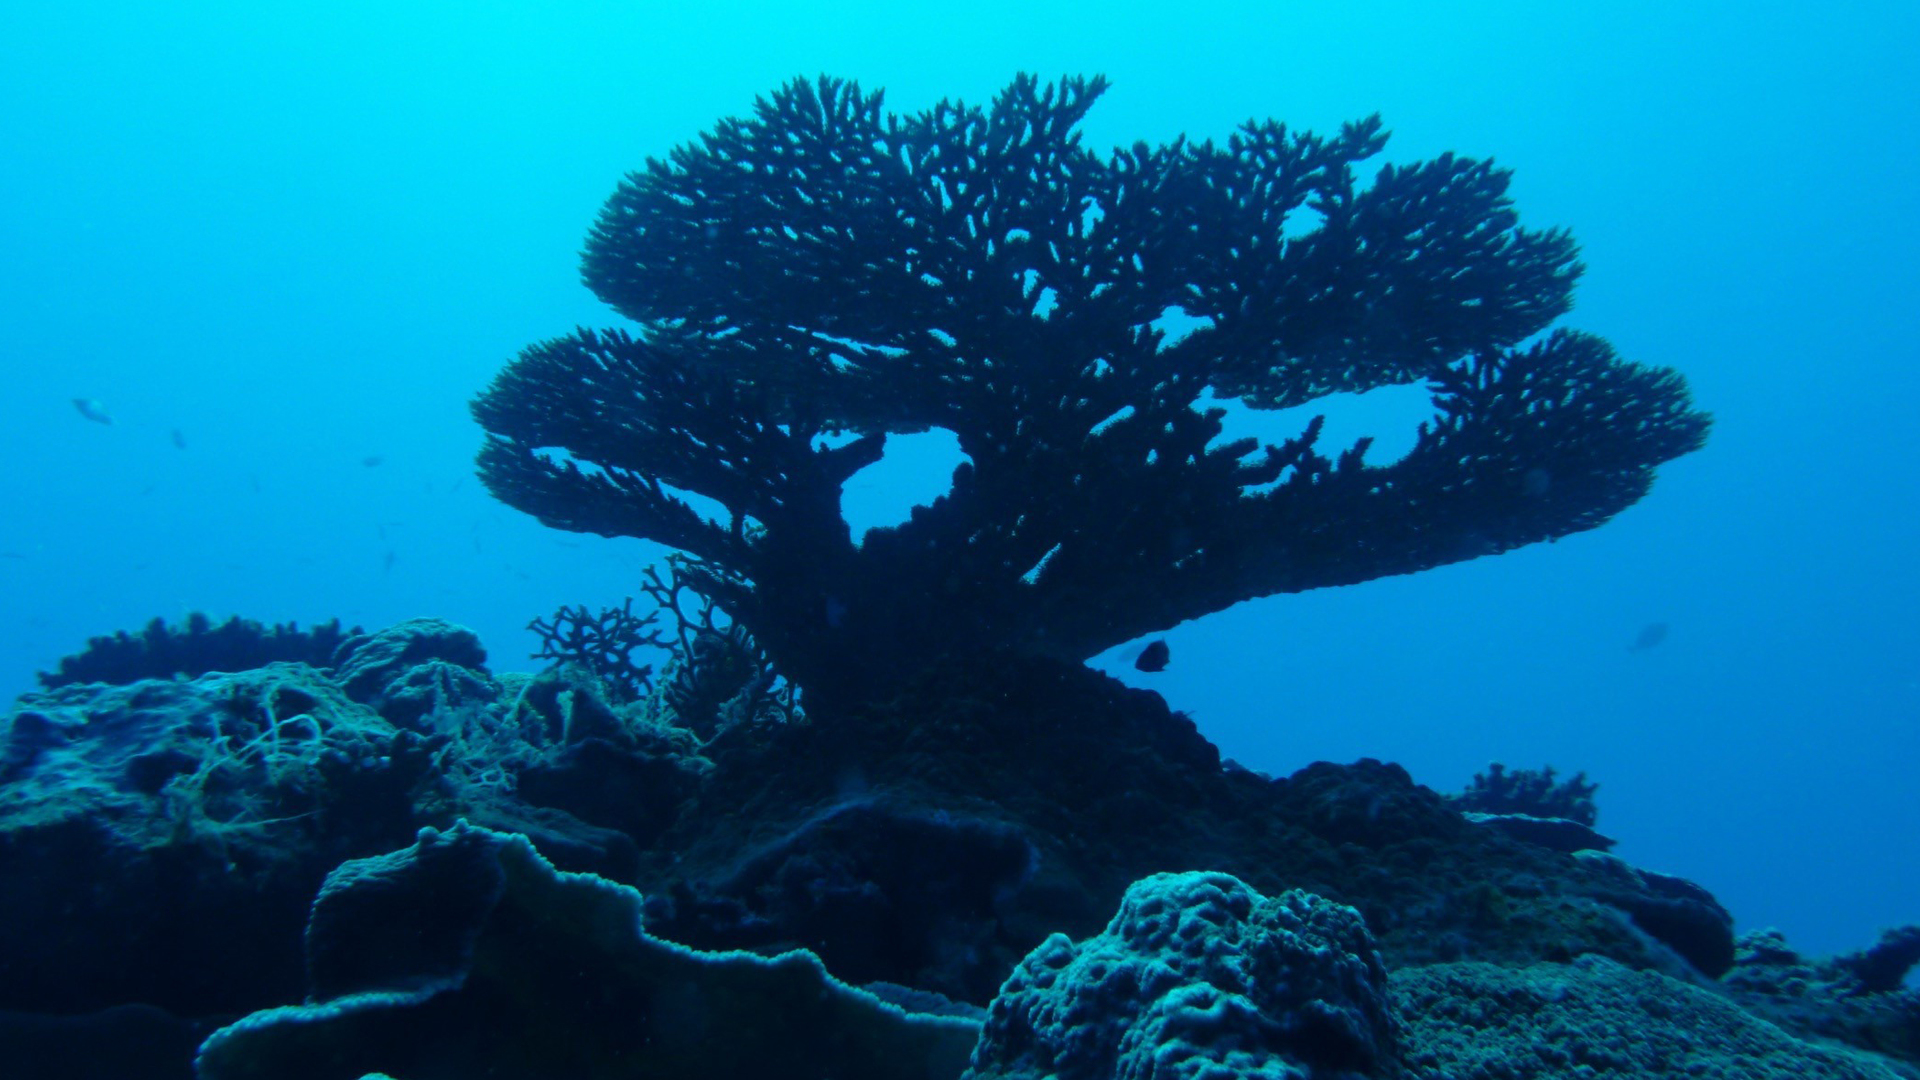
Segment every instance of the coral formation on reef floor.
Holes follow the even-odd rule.
[[[1580,270],[1570,235],[1520,227],[1504,170],[1452,154],[1358,176],[1387,140],[1377,116],[1323,138],[1266,120],[1230,136],[1093,154],[1077,132],[1104,81],[1019,77],[985,109],[948,102],[902,117],[850,82],[798,81],[627,178],[588,240],[585,281],[638,331],[581,332],[526,348],[475,401],[481,479],[495,496],[555,527],[656,541],[681,553],[645,590],[673,618],[570,606],[533,626],[552,671],[496,675],[471,632],[428,618],[371,633],[201,621],[98,641],[0,721],[0,1057],[10,1078],[405,1080],[775,1077],[828,1080],[1519,1080],[1613,1076],[1920,1078],[1920,998],[1901,984],[1920,951],[1920,930],[1900,930],[1855,956],[1808,963],[1772,936],[1733,937],[1731,916],[1703,888],[1608,856],[1585,778],[1496,771],[1451,801],[1375,759],[1267,778],[1225,761],[1186,716],[1081,665],[1100,651],[1249,599],[1416,572],[1593,529],[1645,496],[1659,467],[1702,446],[1710,426],[1677,372],[1623,361],[1602,338],[1557,326]],[[1227,437],[1220,400],[1276,411],[1344,392],[1425,383],[1436,411],[1399,461],[1368,464],[1369,440],[1322,449],[1320,419],[1275,445]],[[842,487],[897,434],[950,430],[966,457],[947,494],[856,543],[841,511]],[[673,650],[659,681],[636,651]]]
[[[422,619],[347,640],[326,667],[295,663],[129,684],[75,684],[24,697],[0,725],[0,1039],[17,1076],[188,1077],[203,1039],[202,1075],[430,1079],[502,1069],[515,1077],[959,1076],[1023,1076],[1549,1077],[1566,1076],[1920,1076],[1920,996],[1901,986],[1920,935],[1909,929],[1853,956],[1808,962],[1772,935],[1733,936],[1730,917],[1703,889],[1590,850],[1571,853],[1478,824],[1389,763],[1315,764],[1275,780],[1236,767],[1158,698],[1080,667],[1028,657],[987,657],[926,672],[889,701],[783,719],[777,713],[696,736],[655,696],[616,705],[588,673],[494,674],[471,633]]]

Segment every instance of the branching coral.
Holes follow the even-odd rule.
[[[1459,810],[1498,814],[1522,814],[1542,818],[1560,818],[1591,826],[1597,822],[1597,808],[1593,797],[1599,785],[1587,780],[1584,771],[1564,780],[1556,779],[1555,768],[1507,770],[1502,763],[1494,762],[1486,772],[1475,774],[1467,790],[1449,799]]]
[[[1248,123],[1223,144],[1183,140],[1098,155],[1083,147],[1076,128],[1106,87],[1099,78],[1046,85],[1022,76],[985,108],[945,102],[911,116],[883,116],[881,95],[835,80],[797,81],[625,180],[600,216],[583,259],[586,283],[641,331],[583,331],[527,348],[473,404],[485,430],[478,470],[494,495],[558,528],[652,539],[696,557],[696,586],[751,632],[787,677],[826,700],[880,694],[945,653],[991,647],[1070,660],[1251,598],[1412,572],[1594,528],[1647,493],[1657,465],[1701,446],[1708,426],[1675,372],[1623,362],[1599,337],[1546,327],[1568,309],[1579,268],[1569,235],[1519,227],[1503,169],[1454,155],[1358,177],[1387,139],[1376,117],[1324,138],[1269,122]],[[1366,442],[1322,453],[1319,420],[1277,446],[1224,437],[1220,397],[1263,410],[1302,405],[1326,394],[1426,381],[1437,412],[1401,461],[1369,466]],[[856,545],[839,510],[842,485],[881,456],[887,434],[951,430],[966,456],[947,495]],[[1199,324],[1182,338],[1163,332],[1170,314]],[[702,515],[689,492],[719,504],[718,518]]]
[[[533,619],[527,627],[541,638],[541,646],[533,658],[580,665],[599,678],[616,700],[624,702],[636,700],[652,689],[653,666],[636,662],[633,654],[644,648],[664,648],[670,643],[653,627],[659,612],[634,615],[630,596],[619,608],[607,607],[594,616],[584,604],[577,607],[561,606],[550,620]]]
[[[707,739],[736,723],[767,719],[791,722],[799,716],[794,686],[781,678],[745,626],[720,616],[713,600],[698,593],[690,584],[690,575],[700,568],[684,557],[669,556],[664,578],[656,567],[647,568],[643,588],[658,610],[674,616],[677,634],[667,675],[656,697],[666,719]]]
[[[196,677],[211,671],[244,671],[276,661],[299,661],[321,669],[328,666],[343,641],[362,632],[359,627],[344,629],[336,618],[304,632],[293,622],[271,626],[234,616],[216,625],[207,615],[194,611],[182,625],[170,625],[156,617],[137,635],[122,632],[91,638],[83,652],[60,659],[57,672],[42,672],[37,676],[42,687],[49,689],[88,681],[124,685],[148,678]]]

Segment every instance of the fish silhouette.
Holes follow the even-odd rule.
[[[1170,649],[1165,639],[1156,639],[1145,647],[1138,656],[1134,665],[1138,671],[1153,673],[1163,671],[1170,659]]]
[[[1628,648],[1628,652],[1637,652],[1651,649],[1661,644],[1667,638],[1670,627],[1667,622],[1654,622],[1643,627],[1632,644]]]
[[[87,420],[105,425],[112,425],[114,421],[101,402],[95,399],[79,398],[73,398],[72,402],[81,415]]]

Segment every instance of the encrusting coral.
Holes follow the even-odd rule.
[[[1622,362],[1600,337],[1564,330],[1535,338],[1568,308],[1580,268],[1566,233],[1519,228],[1502,169],[1453,154],[1359,179],[1355,167],[1385,146],[1378,118],[1348,124],[1332,139],[1251,122],[1223,144],[1184,141],[1093,154],[1076,129],[1107,85],[1096,77],[1046,85],[1022,76],[985,109],[944,102],[916,115],[883,116],[881,95],[832,79],[796,82],[625,180],[601,214],[583,259],[586,284],[641,331],[581,331],[525,349],[475,402],[482,478],[494,495],[556,527],[657,541],[694,557],[697,582],[814,701],[873,698],[945,655],[982,644],[1070,661],[1251,598],[1416,571],[1594,528],[1647,493],[1656,466],[1702,445],[1708,425],[1675,372]],[[1426,381],[1438,413],[1399,462],[1367,465],[1368,441],[1322,454],[1318,419],[1279,446],[1223,437],[1223,398],[1264,410],[1302,405],[1328,394]],[[965,456],[947,494],[856,544],[840,511],[842,485],[881,456],[888,433],[950,430]],[[719,504],[718,519],[702,516],[689,494]]]

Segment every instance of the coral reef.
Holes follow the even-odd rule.
[[[704,955],[651,937],[641,929],[638,893],[592,876],[559,873],[521,837],[462,826],[445,832],[425,831],[414,845],[393,855],[347,863],[330,875],[315,904],[306,940],[314,1003],[266,1010],[214,1033],[201,1048],[197,1068],[202,1080],[335,1080],[381,1070],[416,1080],[462,1080],[488,1074],[534,1079],[780,1076],[804,1080],[917,1080],[958,1074],[977,1036],[977,1021],[908,1011],[837,981],[804,951],[765,958],[741,953]]]
[[[1752,931],[1738,940],[1734,966],[1723,980],[1751,1010],[1796,1033],[1840,1041],[1892,1055],[1906,1062],[1920,1062],[1920,990],[1904,985],[1915,961],[1920,928],[1910,925],[1886,931],[1877,944],[1865,950],[1825,959],[1805,959],[1789,948],[1777,929]]]
[[[532,658],[579,665],[591,672],[617,701],[631,701],[639,698],[652,688],[653,666],[634,661],[637,650],[665,648],[667,641],[654,626],[658,619],[658,611],[635,615],[630,597],[618,608],[603,608],[596,616],[584,606],[561,606],[549,620],[534,619],[526,627],[540,638],[540,648]]]
[[[80,1013],[136,1001],[198,1016],[297,991],[297,938],[290,936],[324,875],[344,857],[392,846],[408,835],[407,794],[432,769],[432,742],[366,711],[310,666],[275,663],[259,669],[179,681],[147,680],[123,687],[81,683],[30,697],[0,725],[6,765],[0,781],[0,953],[7,957],[7,977],[0,980],[0,1008]]]
[[[337,618],[302,632],[295,623],[268,625],[234,616],[216,626],[207,615],[195,611],[182,626],[168,626],[162,618],[154,618],[137,636],[122,631],[90,639],[83,652],[60,659],[56,672],[39,672],[38,683],[48,690],[71,684],[96,682],[126,685],[143,679],[190,678],[215,671],[236,672],[256,668],[275,661],[300,662],[319,668],[327,667],[339,646],[349,637],[362,632],[357,628],[343,630]]]
[[[1654,972],[1632,970],[1601,956],[1587,956],[1568,964],[1542,964],[1513,969],[1482,963],[1447,964],[1395,972],[1391,979],[1395,1005],[1406,1026],[1407,1061],[1414,1076],[1460,1080],[1685,1077],[1707,1080],[1912,1080],[1920,1071],[1842,1046],[1790,1034],[1719,993]]]
[[[535,626],[551,670],[497,674],[471,631],[431,618],[366,633],[199,623],[96,644],[0,719],[0,1050],[11,1076],[147,1080],[729,1077],[1384,1080],[1786,1076],[1920,1080],[1920,998],[1900,985],[1920,954],[1911,926],[1843,958],[1805,961],[1774,934],[1735,939],[1731,915],[1702,887],[1607,855],[1586,778],[1496,767],[1448,799],[1386,761],[1314,762],[1275,778],[1227,763],[1189,717],[1084,665],[1099,650],[1251,598],[1417,571],[1594,528],[1647,494],[1658,466],[1703,444],[1708,425],[1676,373],[1622,362],[1600,338],[1556,328],[1579,270],[1567,235],[1520,228],[1500,169],[1451,155],[1358,177],[1386,140],[1377,118],[1324,138],[1252,122],[1229,139],[1090,153],[1077,133],[1103,82],[1018,80],[985,109],[947,103],[901,118],[848,82],[795,82],[620,186],[588,242],[586,281],[639,331],[583,332],[526,349],[476,401],[482,478],[497,497],[558,527],[656,540],[681,553],[641,584],[656,611],[566,609]],[[1322,453],[1319,419],[1277,446],[1226,438],[1218,398],[1279,410],[1339,392],[1425,382],[1437,411],[1399,462],[1367,463],[1368,442]],[[856,545],[840,512],[841,487],[898,433],[951,430],[966,457],[946,495]],[[671,654],[651,686],[639,643]]]
[[[699,736],[653,699],[621,704],[584,668],[494,676],[472,634],[434,619],[356,637],[328,672],[297,663],[124,686],[82,684],[27,696],[0,721],[0,1047],[21,1076],[187,1077],[184,1049],[244,1012],[257,1014],[207,1044],[203,1076],[420,1077],[498,1070],[525,1076],[768,1076],[761,1053],[839,1038],[807,1059],[847,1065],[935,1031],[941,1065],[914,1077],[957,1077],[984,1016],[1051,1016],[1041,973],[1131,964],[1186,973],[1162,995],[1100,997],[1098,1028],[1188,1048],[1187,1065],[1264,1061],[1274,1075],[1395,1076],[1394,1044],[1421,1075],[1576,1076],[1581,1065],[1620,1069],[1737,1059],[1750,1046],[1837,1076],[1920,1075],[1920,1005],[1898,982],[1912,957],[1910,929],[1846,958],[1804,962],[1774,938],[1733,939],[1729,916],[1703,889],[1593,851],[1570,854],[1481,827],[1389,763],[1315,764],[1278,779],[1235,768],[1162,700],[1074,664],[1005,652],[925,669],[892,699]],[[1614,1046],[1640,1020],[1608,989],[1580,990],[1602,959],[1635,973],[1639,1008],[1666,1009],[1675,1031],[1698,1025],[1691,1057]],[[817,1031],[744,1020],[728,999],[772,1010],[782,994],[814,1002]],[[1552,1016],[1498,985],[1503,970],[1576,987]],[[1341,1016],[1362,1017],[1332,1057],[1286,1040]],[[1148,959],[1151,927],[1190,926],[1203,952]],[[1040,1051],[1002,1040],[978,1065],[1015,1074]],[[1271,942],[1296,941],[1303,968],[1254,962]],[[1532,1046],[1543,1025],[1569,1033],[1564,1061]],[[1394,977],[1387,1013],[1373,1005],[1378,964]],[[128,1071],[112,1040],[150,1050],[142,1069]],[[709,988],[691,999],[662,990],[660,980]],[[1825,1038],[1880,1057],[1806,1046]],[[637,1048],[634,1031],[672,1031]]]
[[[392,850],[420,828],[469,817],[540,835],[556,856],[596,870],[635,864],[632,836],[650,837],[698,769],[690,737],[612,718],[598,728],[579,722],[572,692],[540,693],[541,680],[515,677],[516,695],[476,666],[486,656],[472,633],[437,620],[416,620],[347,641],[331,673],[292,662],[186,680],[146,680],[127,686],[76,684],[28,696],[0,724],[0,955],[7,956],[8,978],[0,981],[0,1008],[81,1013],[136,1001],[194,1016],[246,1008],[298,992],[297,931],[319,882],[342,860]],[[561,807],[616,803],[608,818],[625,832],[582,822]],[[522,785],[549,798],[533,809],[515,791]]]
[[[1476,774],[1465,791],[1450,798],[1463,811],[1500,815],[1520,815],[1544,819],[1560,819],[1591,827],[1597,823],[1597,807],[1593,798],[1599,786],[1587,780],[1583,771],[1563,780],[1557,779],[1555,768],[1507,770],[1503,764],[1494,761],[1485,772]]]
[[[1165,870],[1200,869],[1230,873],[1265,893],[1301,888],[1361,910],[1391,965],[1472,957],[1517,962],[1601,952],[1637,966],[1683,972],[1732,954],[1732,930],[1717,903],[1609,862],[1588,862],[1476,828],[1397,767],[1368,760],[1345,766],[1319,763],[1276,781],[1224,766],[1215,748],[1154,693],[1127,689],[1082,667],[1029,657],[990,656],[926,673],[894,701],[708,746],[713,768],[644,866],[638,884],[652,896],[691,887],[697,904],[676,904],[673,914],[704,947],[759,947],[777,941],[804,944],[837,970],[845,958],[885,956],[898,966],[865,974],[984,1004],[1014,962],[1052,931],[1080,937],[1098,931],[1133,881]],[[902,937],[872,899],[900,893],[865,867],[898,865],[894,837],[905,829],[971,871],[980,892],[956,892],[951,918],[904,920],[912,936]],[[1009,834],[1032,853],[1016,859],[1003,839]],[[858,808],[861,828],[831,828]],[[784,881],[807,882],[798,904]]]
[[[795,686],[781,677],[745,625],[724,618],[713,599],[700,593],[696,584],[714,571],[684,556],[672,555],[665,560],[666,574],[651,566],[644,574],[643,590],[655,604],[657,613],[669,614],[674,620],[674,639],[666,643],[673,656],[655,704],[676,725],[686,727],[706,740],[740,723],[792,722],[801,716]]]
[[[1393,1075],[1397,1055],[1386,971],[1358,913],[1300,891],[1268,900],[1227,874],[1154,875],[1131,886],[1104,933],[1078,944],[1056,933],[1021,962],[995,999],[966,1075],[967,1080],[1102,1080],[1109,1077],[1245,1077],[1263,1080],[1323,1080]]]
[[[1522,814],[1491,814],[1467,811],[1463,815],[1469,822],[1498,831],[1513,838],[1568,853],[1592,850],[1604,852],[1612,848],[1616,841],[1579,822],[1561,818],[1545,818]]]
[[[1347,125],[1331,139],[1251,122],[1222,145],[1182,140],[1099,155],[1082,146],[1077,127],[1106,88],[1102,80],[1018,78],[986,109],[945,102],[910,116],[883,116],[881,97],[839,80],[797,81],[625,180],[600,215],[583,258],[586,283],[641,331],[584,331],[527,348],[472,405],[485,431],[479,473],[494,495],[558,528],[651,539],[691,556],[697,587],[756,638],[782,674],[819,702],[884,696],[943,655],[981,646],[1072,661],[1244,600],[1422,570],[1596,527],[1646,494],[1657,465],[1702,446],[1708,426],[1677,373],[1622,362],[1601,338],[1559,329],[1523,347],[1567,309],[1579,268],[1566,233],[1520,228],[1503,170],[1453,155],[1358,176],[1387,140],[1377,117]],[[1225,437],[1218,397],[1275,410],[1334,394],[1425,381],[1438,413],[1399,462],[1367,464],[1368,440],[1322,454],[1318,419],[1278,446]],[[839,509],[843,484],[882,455],[887,434],[951,430],[966,457],[945,496],[855,544]],[[710,521],[684,494],[719,504]]]

